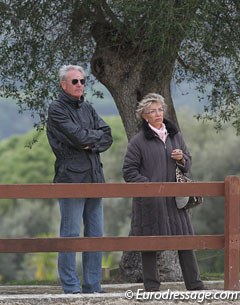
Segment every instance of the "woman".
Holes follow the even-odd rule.
[[[191,157],[189,152],[180,133],[172,122],[164,118],[166,111],[166,105],[162,96],[154,93],[150,93],[143,98],[140,102],[137,109],[137,115],[142,121],[142,128],[129,142],[123,165],[123,176],[126,182],[174,182],[176,178],[175,170],[177,165],[184,172],[188,172],[191,166]],[[187,211],[183,209],[177,209],[174,197],[154,197],[152,198],[134,198],[133,202],[131,228],[132,235],[138,236],[169,235],[193,235],[193,229]],[[200,290],[205,289],[203,283],[200,278],[195,253],[191,250],[180,250],[178,254],[186,289],[191,290]],[[156,251],[142,252],[143,280],[146,291],[155,291],[159,290],[160,282],[157,275],[156,258]]]

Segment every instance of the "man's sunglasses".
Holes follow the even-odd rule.
[[[78,82],[79,81],[81,85],[85,85],[86,82],[85,79],[72,79],[71,83],[72,81],[72,85],[76,85]]]

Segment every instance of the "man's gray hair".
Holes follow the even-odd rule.
[[[159,94],[154,93],[150,93],[146,95],[145,95],[139,103],[136,110],[136,114],[139,119],[141,119],[143,114],[144,113],[146,112],[152,103],[156,103],[156,102],[160,103],[163,108],[164,112],[165,111],[167,110],[167,106],[163,97]]]
[[[71,70],[76,70],[82,73],[84,78],[85,78],[86,75],[84,70],[81,66],[75,65],[63,65],[59,70],[59,75],[60,81],[65,80],[66,76],[67,72]]]

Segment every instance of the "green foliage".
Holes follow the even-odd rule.
[[[122,168],[123,160],[125,153],[127,145],[127,140],[125,132],[123,126],[119,117],[106,117],[106,122],[110,125],[112,129],[113,139],[113,143],[109,150],[102,155],[102,159],[104,168],[105,176],[107,182],[124,182],[122,176]],[[106,235],[111,236],[124,236],[128,235],[130,226],[131,212],[131,198],[104,198],[104,207],[105,229]]]
[[[197,179],[209,181],[218,180],[223,180],[228,175],[240,175],[239,157],[239,153],[238,149],[239,145],[239,137],[234,132],[234,131],[230,125],[226,125],[222,130],[216,133],[213,122],[204,123],[193,118],[193,113],[187,108],[182,107],[179,117],[182,132],[188,144],[190,143],[190,149],[193,159],[193,163],[192,170]]]
[[[55,158],[48,143],[45,133],[41,133],[37,143],[30,150],[27,146],[36,133],[34,130],[25,135],[19,136],[14,136],[0,143],[0,183],[5,184],[20,183],[47,183],[52,182],[54,171],[54,162]],[[40,235],[53,235],[58,236],[58,229],[60,221],[57,200],[0,200],[0,212],[2,220],[0,224],[1,237],[36,237]],[[30,254],[26,255],[12,254],[0,254],[0,276],[3,281],[8,281],[12,279],[40,279],[43,274],[45,279],[52,279],[56,273],[56,260],[54,270],[53,265],[55,254],[43,253],[41,254]],[[112,129],[114,142],[110,149],[102,155],[106,180],[112,182],[121,180],[121,167],[124,152],[127,142],[125,133],[119,117],[106,117],[105,119]],[[105,202],[106,219],[109,217],[110,224],[106,221],[105,230],[109,236],[113,232],[118,234],[118,230],[114,228],[114,221],[112,216],[118,208],[123,211],[128,206],[120,203],[121,199],[116,198]],[[44,269],[45,261],[49,262],[50,268]],[[117,228],[127,219],[123,218],[118,224]]]
[[[233,129],[230,125],[226,125],[225,128],[218,133],[216,133],[213,122],[203,123],[193,119],[193,113],[187,108],[183,107],[179,115],[183,134],[192,155],[193,164],[192,169],[192,173],[195,180],[204,181],[223,181],[227,175],[236,175],[240,177],[240,161],[238,148],[239,146],[239,139],[235,134]],[[204,204],[192,210],[193,215],[192,218],[195,231],[196,234],[224,234],[224,198],[204,198]],[[203,250],[197,251],[197,255],[201,271],[206,272],[223,272],[224,264],[224,257],[223,250]]]
[[[40,281],[46,280],[47,281],[53,281],[55,280],[57,275],[56,268],[57,253],[33,253],[31,254],[27,254],[24,259],[23,266],[21,266],[22,271],[19,272],[21,276],[25,276],[31,274],[31,272],[35,274],[34,275],[35,280]],[[48,238],[53,236],[50,234],[40,234],[35,237],[42,238]]]
[[[114,263],[113,256],[110,252],[110,254],[108,253],[104,255],[103,254],[102,261],[102,267],[107,268],[112,268],[114,267]]]
[[[54,157],[48,144],[45,133],[41,134],[38,141],[31,150],[25,146],[32,140],[36,132],[32,131],[25,135],[21,136],[14,136],[0,143],[0,173],[0,183],[4,184],[43,183],[51,182],[53,177]],[[3,200],[0,201],[0,212],[2,220],[0,225],[1,237],[33,237],[43,233],[47,234],[50,232],[57,234],[57,229],[59,221],[59,214],[57,204],[52,200]],[[25,255],[20,254],[1,254],[0,261],[1,276],[3,280],[7,280],[26,277],[23,271],[27,268],[22,266]],[[51,254],[44,254],[44,258],[51,260]],[[34,277],[34,271],[28,273],[28,277]],[[9,264],[12,267],[9,269]]]
[[[14,97],[18,102],[21,109],[30,109],[39,115],[39,123],[44,125],[49,101],[55,96],[58,88],[57,71],[60,65],[71,62],[76,63],[82,62],[88,68],[91,61],[95,76],[100,80],[104,73],[105,79],[104,83],[112,93],[118,91],[117,85],[119,81],[126,84],[134,81],[135,101],[142,94],[151,91],[153,87],[153,81],[157,80],[159,89],[163,90],[162,83],[168,88],[173,77],[178,83],[186,79],[194,84],[198,90],[201,98],[208,99],[205,108],[205,113],[199,117],[215,121],[217,128],[221,128],[222,123],[230,121],[239,133],[240,131],[239,83],[240,77],[239,52],[240,42],[238,30],[240,23],[240,14],[239,1],[233,0],[207,0],[165,1],[153,0],[125,1],[121,0],[101,1],[91,0],[69,1],[6,1],[0,3],[1,14],[0,19],[1,24],[0,28],[1,46],[0,63],[1,67],[0,76],[1,87],[0,94],[5,97]],[[109,50],[119,61],[108,60],[108,64],[115,65],[115,69],[124,70],[124,78],[120,80],[118,74],[108,74],[101,55]],[[143,63],[136,78],[131,69],[139,62]],[[136,107],[130,97],[128,107]],[[97,68],[93,60],[94,56],[97,61]],[[124,69],[120,60],[124,58]],[[169,94],[165,93],[167,101]]]
[[[200,119],[214,121],[216,129],[221,129],[224,123],[231,121],[238,133],[240,132],[239,111],[239,81],[240,77],[239,60],[239,54],[240,40],[236,30],[240,22],[240,9],[239,2],[234,0],[230,1],[221,0],[219,1],[199,1],[199,6],[195,13],[195,17],[192,23],[192,30],[190,36],[185,38],[182,43],[182,46],[179,53],[180,62],[185,68],[185,74],[180,66],[179,72],[177,67],[177,80],[184,79],[192,83],[195,83],[200,99],[205,100],[204,113],[197,115]]]
[[[33,131],[21,137],[17,136],[14,136],[7,140],[0,142],[0,152],[1,158],[5,161],[0,163],[0,170],[1,174],[0,179],[0,183],[6,183],[4,184],[13,183],[36,183],[51,182],[53,178],[54,162],[55,158],[51,152],[45,133],[42,133],[39,138],[33,149],[30,149],[26,146],[32,141],[37,131]]]
[[[123,162],[123,158],[127,143],[127,140],[125,132],[122,124],[119,117],[115,116],[111,116],[113,117],[107,117],[105,118],[106,122],[110,125],[112,129],[113,143],[109,150],[102,154],[102,159],[105,172],[106,181],[112,182],[116,181],[120,181],[122,176],[121,167]]]

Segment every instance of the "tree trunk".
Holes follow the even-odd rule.
[[[170,87],[170,83],[172,72],[172,67],[169,68],[165,75],[162,73],[162,77],[156,74],[156,77],[153,77],[152,72],[147,69],[144,61],[140,60],[136,62],[134,58],[131,62],[131,58],[126,59],[119,56],[118,54],[107,49],[99,49],[97,48],[92,58],[91,63],[92,72],[97,79],[107,88],[113,97],[117,107],[129,140],[134,135],[135,135],[138,129],[138,122],[136,116],[136,110],[137,104],[145,94],[152,92],[158,93],[163,96],[168,107],[167,116],[172,121],[178,126],[178,123],[171,95]]]
[[[143,59],[136,61],[134,57],[129,57],[127,53],[123,56],[116,52],[107,48],[101,48],[97,46],[91,61],[92,72],[95,76],[111,93],[115,102],[124,125],[128,139],[135,135],[138,130],[138,123],[135,112],[137,104],[144,95],[151,92],[155,92],[163,95],[168,106],[168,117],[178,125],[175,111],[171,97],[170,84],[172,73],[172,67],[162,69],[162,73],[156,72],[155,76],[153,71],[148,71],[148,67]],[[181,272],[177,256],[175,251],[164,251],[158,254],[158,268],[160,280],[169,281],[176,281],[181,279]],[[120,264],[120,272],[123,279],[130,282],[142,282],[142,276],[141,257],[139,252],[124,252]],[[156,66],[160,66],[160,63],[156,63]]]
[[[178,281],[182,280],[182,275],[177,253],[176,251],[158,251],[157,254],[157,267],[159,280],[160,282],[173,281]],[[120,269],[119,274],[122,280],[128,282],[132,283],[136,283],[143,282],[141,254],[141,252],[123,252],[120,263]]]

